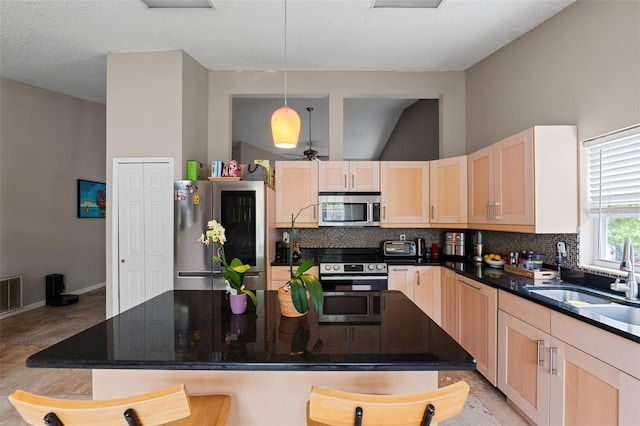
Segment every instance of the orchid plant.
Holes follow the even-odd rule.
[[[245,288],[243,283],[244,279],[244,274],[250,269],[250,265],[244,264],[237,258],[232,258],[231,263],[227,263],[224,248],[224,243],[226,242],[225,229],[222,225],[215,220],[208,222],[207,226],[208,230],[200,236],[199,241],[208,246],[212,243],[216,248],[217,254],[212,260],[220,262],[223,269],[222,275],[225,280],[227,293],[232,295],[245,294],[253,301],[254,305],[257,305],[257,299],[254,293],[250,290]]]
[[[293,303],[297,311],[301,313],[306,313],[309,309],[309,305],[307,295],[307,290],[317,312],[321,311],[324,299],[322,287],[317,277],[311,274],[306,273],[314,264],[312,260],[308,259],[302,262],[294,273],[293,266],[293,248],[289,252],[289,258],[290,280],[285,287],[285,291],[290,290]],[[295,221],[303,210],[314,205],[312,205],[301,208],[295,217],[292,213],[291,220],[291,238],[293,238],[295,229]]]

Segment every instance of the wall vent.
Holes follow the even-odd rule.
[[[0,315],[22,308],[22,275],[0,279]]]

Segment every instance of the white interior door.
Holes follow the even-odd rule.
[[[117,312],[121,312],[141,303],[163,292],[173,288],[172,275],[173,225],[172,220],[172,172],[169,162],[127,162],[117,164],[117,184],[118,280],[117,286],[118,302],[114,308]]]

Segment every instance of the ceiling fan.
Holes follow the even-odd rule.
[[[315,109],[312,107],[305,107],[309,114],[309,141],[307,142],[308,148],[304,152],[303,150],[303,155],[298,154],[284,153],[284,155],[294,156],[298,157],[302,157],[301,159],[308,161],[322,161],[318,156],[318,151],[312,148],[311,129],[311,112]]]

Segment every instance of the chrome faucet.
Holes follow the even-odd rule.
[[[634,264],[634,259],[633,246],[631,240],[627,238],[624,242],[623,254],[620,266],[620,270],[629,272],[625,283],[621,284],[619,279],[610,285],[610,288],[615,291],[621,292],[625,292],[625,298],[629,300],[638,300],[638,284],[635,277]]]

